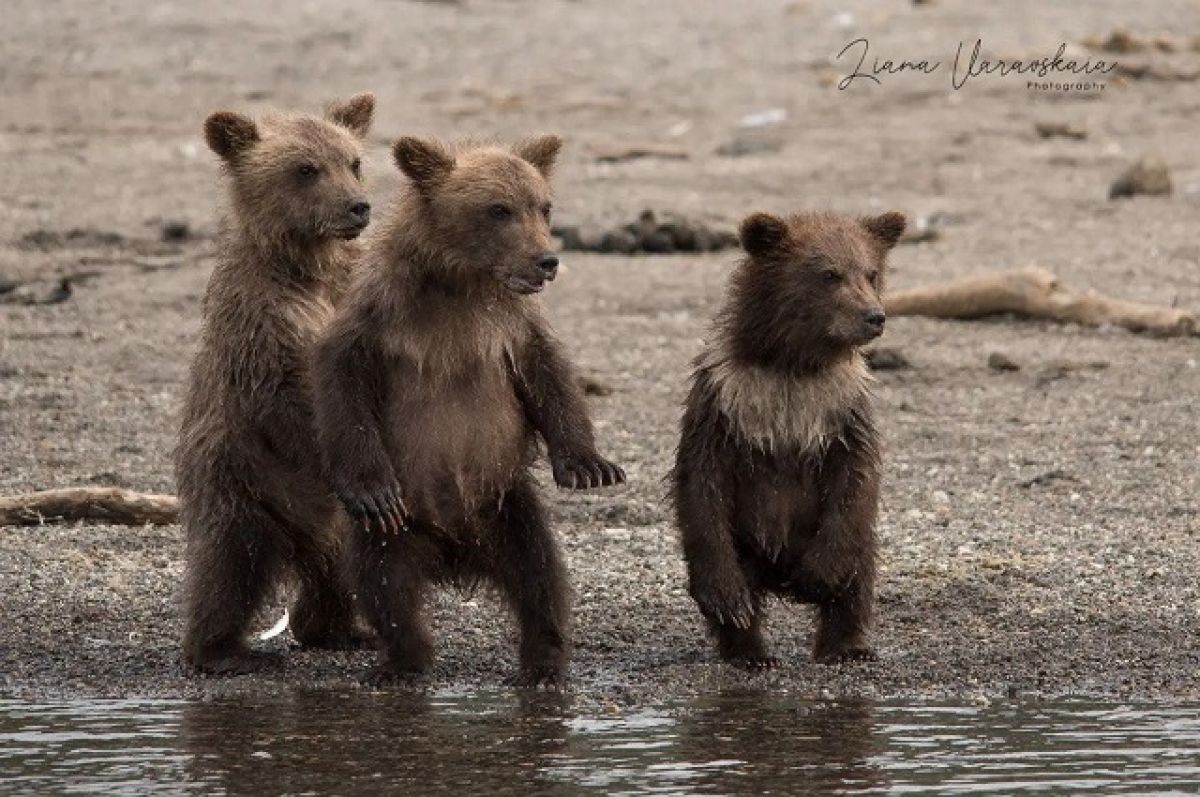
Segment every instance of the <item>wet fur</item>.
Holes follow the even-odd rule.
[[[516,614],[521,634],[519,684],[559,683],[564,678],[569,646],[567,578],[529,470],[537,454],[537,437],[544,439],[559,485],[599,486],[624,479],[619,469],[597,455],[584,398],[562,348],[552,336],[535,299],[514,290],[537,278],[532,266],[551,246],[544,206],[549,200],[548,173],[559,144],[548,136],[510,152],[493,147],[464,146],[456,150],[438,143],[403,138],[396,146],[396,159],[411,181],[373,239],[363,274],[316,350],[317,412],[321,444],[335,488],[360,518],[352,539],[351,565],[360,607],[380,636],[381,660],[376,676],[385,681],[426,671],[432,660],[432,641],[424,619],[424,604],[432,585],[486,583],[496,587]],[[486,209],[497,202],[518,209],[506,223],[489,220]],[[403,501],[403,528],[396,528],[397,498]]]
[[[868,638],[873,616],[877,547],[875,532],[881,467],[867,374],[858,347],[877,334],[863,319],[880,305],[886,254],[904,228],[899,213],[859,221],[826,214],[802,214],[784,220],[758,213],[742,224],[742,238],[749,255],[732,274],[727,299],[716,320],[709,345],[698,358],[681,425],[681,438],[670,483],[692,593],[724,659],[753,669],[777,664],[762,636],[763,598],[770,593],[818,607],[813,657],[824,663],[874,656]]]
[[[244,644],[249,626],[265,599],[290,575],[299,585],[290,613],[293,633],[303,645],[338,646],[354,643],[353,613],[347,590],[338,578],[348,522],[327,488],[316,447],[309,363],[313,342],[329,321],[360,254],[358,244],[333,234],[347,225],[347,206],[362,197],[363,188],[348,166],[358,156],[374,105],[373,96],[361,95],[327,110],[327,118],[276,115],[257,122],[233,112],[213,113],[205,128],[210,147],[222,157],[230,179],[231,211],[221,230],[217,260],[204,300],[201,342],[191,367],[175,458],[181,520],[187,543],[187,564],[183,598],[185,625],[183,650],[186,666],[209,673],[234,674],[254,669],[262,663]],[[294,190],[293,163],[312,161],[330,173],[301,192]]]

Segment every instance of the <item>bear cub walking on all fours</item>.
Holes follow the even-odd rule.
[[[334,487],[357,522],[349,558],[360,608],[379,636],[382,658],[375,678],[384,681],[426,671],[432,660],[432,643],[422,613],[431,583],[474,583],[481,580],[496,586],[516,614],[521,635],[519,684],[559,683],[564,677],[568,651],[568,589],[562,557],[550,531],[529,469],[536,455],[536,434],[545,441],[556,484],[570,488],[600,487],[624,481],[623,471],[597,454],[583,394],[560,345],[551,334],[533,295],[555,276],[559,259],[551,252],[549,176],[561,144],[556,136],[543,136],[510,151],[492,146],[447,147],[435,142],[403,137],[393,148],[397,162],[410,181],[372,243],[362,275],[316,350],[318,429]]]
[[[866,367],[859,347],[882,334],[885,317],[881,304],[886,256],[905,229],[905,216],[895,212],[858,220],[831,214],[803,213],[784,219],[757,213],[744,220],[739,231],[747,255],[731,276],[726,302],[715,320],[712,339],[698,358],[681,426],[681,439],[672,476],[672,492],[692,592],[725,660],[753,669],[777,665],[762,637],[763,597],[772,593],[818,607],[813,657],[823,663],[875,656],[868,640],[874,605],[877,544],[875,529],[880,485],[880,459]]]
[[[191,670],[233,675],[259,668],[265,659],[246,648],[245,635],[257,611],[284,577],[296,577],[299,589],[291,610],[291,628],[300,644],[321,647],[351,647],[361,642],[348,590],[341,581],[340,559],[347,520],[327,488],[315,443],[309,370],[310,346],[331,316],[359,254],[355,239],[368,223],[369,209],[359,171],[364,140],[374,116],[374,95],[362,94],[330,107],[324,117],[278,113],[256,121],[235,112],[216,112],[206,120],[207,144],[222,158],[230,180],[231,208],[222,230],[217,259],[204,300],[201,342],[191,367],[175,458],[181,521],[188,547],[183,603],[185,619],[184,660]]]

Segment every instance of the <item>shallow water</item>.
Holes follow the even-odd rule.
[[[265,701],[82,700],[40,703],[0,699],[0,794],[468,794],[627,794],[874,793],[978,794],[1026,791],[1073,793],[1200,792],[1200,707],[1080,702],[1008,702],[986,707],[940,704],[811,702],[776,693],[745,692],[633,707],[582,707],[567,696],[505,692],[428,694],[299,691]]]

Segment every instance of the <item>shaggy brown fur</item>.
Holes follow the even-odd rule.
[[[801,214],[785,220],[764,214],[751,215],[740,228],[747,257],[732,275],[727,301],[716,320],[711,345],[697,358],[671,484],[692,593],[725,659],[752,668],[775,666],[761,633],[764,593],[775,593],[819,607],[813,658],[823,663],[874,656],[866,638],[872,618],[877,548],[875,528],[880,479],[880,463],[865,366],[858,348],[883,332],[881,299],[886,252],[896,243],[906,223],[901,213],[857,220],[826,214]]]
[[[374,95],[364,94],[330,107],[324,117],[273,115],[256,122],[235,112],[214,112],[204,125],[208,144],[222,158],[230,180],[232,211],[222,232],[219,256],[206,293],[201,343],[192,366],[176,455],[181,520],[187,539],[184,660],[193,669],[215,673],[237,673],[257,668],[263,660],[246,649],[244,637],[254,614],[274,586],[289,572],[299,578],[299,593],[290,614],[294,636],[304,645],[339,646],[353,642],[352,608],[337,575],[346,522],[321,475],[311,408],[310,345],[329,320],[359,253],[354,239],[367,224],[369,211],[359,173],[362,142],[373,118]]]
[[[454,150],[437,143],[405,138],[394,146],[396,160],[411,182],[372,243],[362,277],[321,342],[316,356],[318,426],[331,477],[346,507],[359,519],[350,554],[360,607],[381,639],[381,665],[375,676],[383,681],[428,669],[433,649],[422,616],[422,605],[430,583],[487,581],[497,586],[515,612],[521,630],[519,683],[530,685],[563,679],[568,652],[568,590],[560,553],[547,525],[529,468],[536,455],[535,432],[545,440],[557,485],[579,489],[620,483],[624,472],[597,454],[584,399],[568,362],[531,296],[555,276],[558,260],[551,252],[549,175],[561,142],[548,135],[509,151],[494,147],[466,146]]]

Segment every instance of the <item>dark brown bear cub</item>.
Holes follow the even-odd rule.
[[[363,94],[331,107],[325,116],[274,115],[257,121],[233,112],[216,112],[205,121],[208,145],[222,158],[231,183],[231,205],[205,299],[201,343],[191,368],[175,462],[183,527],[187,542],[184,659],[193,670],[230,674],[255,669],[263,661],[246,648],[243,637],[264,599],[286,574],[298,577],[299,594],[291,609],[291,627],[299,643],[318,646],[342,646],[353,642],[352,605],[340,577],[340,550],[348,523],[322,477],[313,421],[309,365],[312,341],[329,320],[359,253],[355,239],[367,224],[369,211],[359,173],[362,142],[373,117],[374,95]]]
[[[715,320],[713,338],[697,360],[682,425],[672,490],[693,595],[725,659],[750,669],[776,665],[762,637],[763,597],[770,593],[818,606],[814,658],[823,663],[874,656],[867,637],[872,619],[877,545],[875,530],[880,481],[880,463],[866,369],[859,347],[881,335],[885,318],[881,303],[886,254],[903,232],[906,218],[897,212],[860,220],[807,212],[785,219],[758,213],[744,220],[739,233],[747,255],[731,276],[726,303]]]
[[[535,459],[537,435],[545,441],[557,485],[578,489],[622,483],[623,471],[597,454],[584,399],[560,344],[553,338],[534,297],[556,273],[558,260],[551,250],[549,175],[560,147],[559,138],[548,135],[509,151],[495,147],[451,147],[407,137],[396,143],[393,155],[410,182],[372,243],[361,276],[316,350],[317,422],[333,485],[357,523],[349,555],[360,606],[380,638],[381,663],[374,677],[381,682],[427,670],[432,658],[432,643],[422,615],[430,584],[486,582],[496,586],[516,614],[520,630],[520,685],[561,682],[568,657],[568,589],[561,556],[547,523],[529,468]]]

